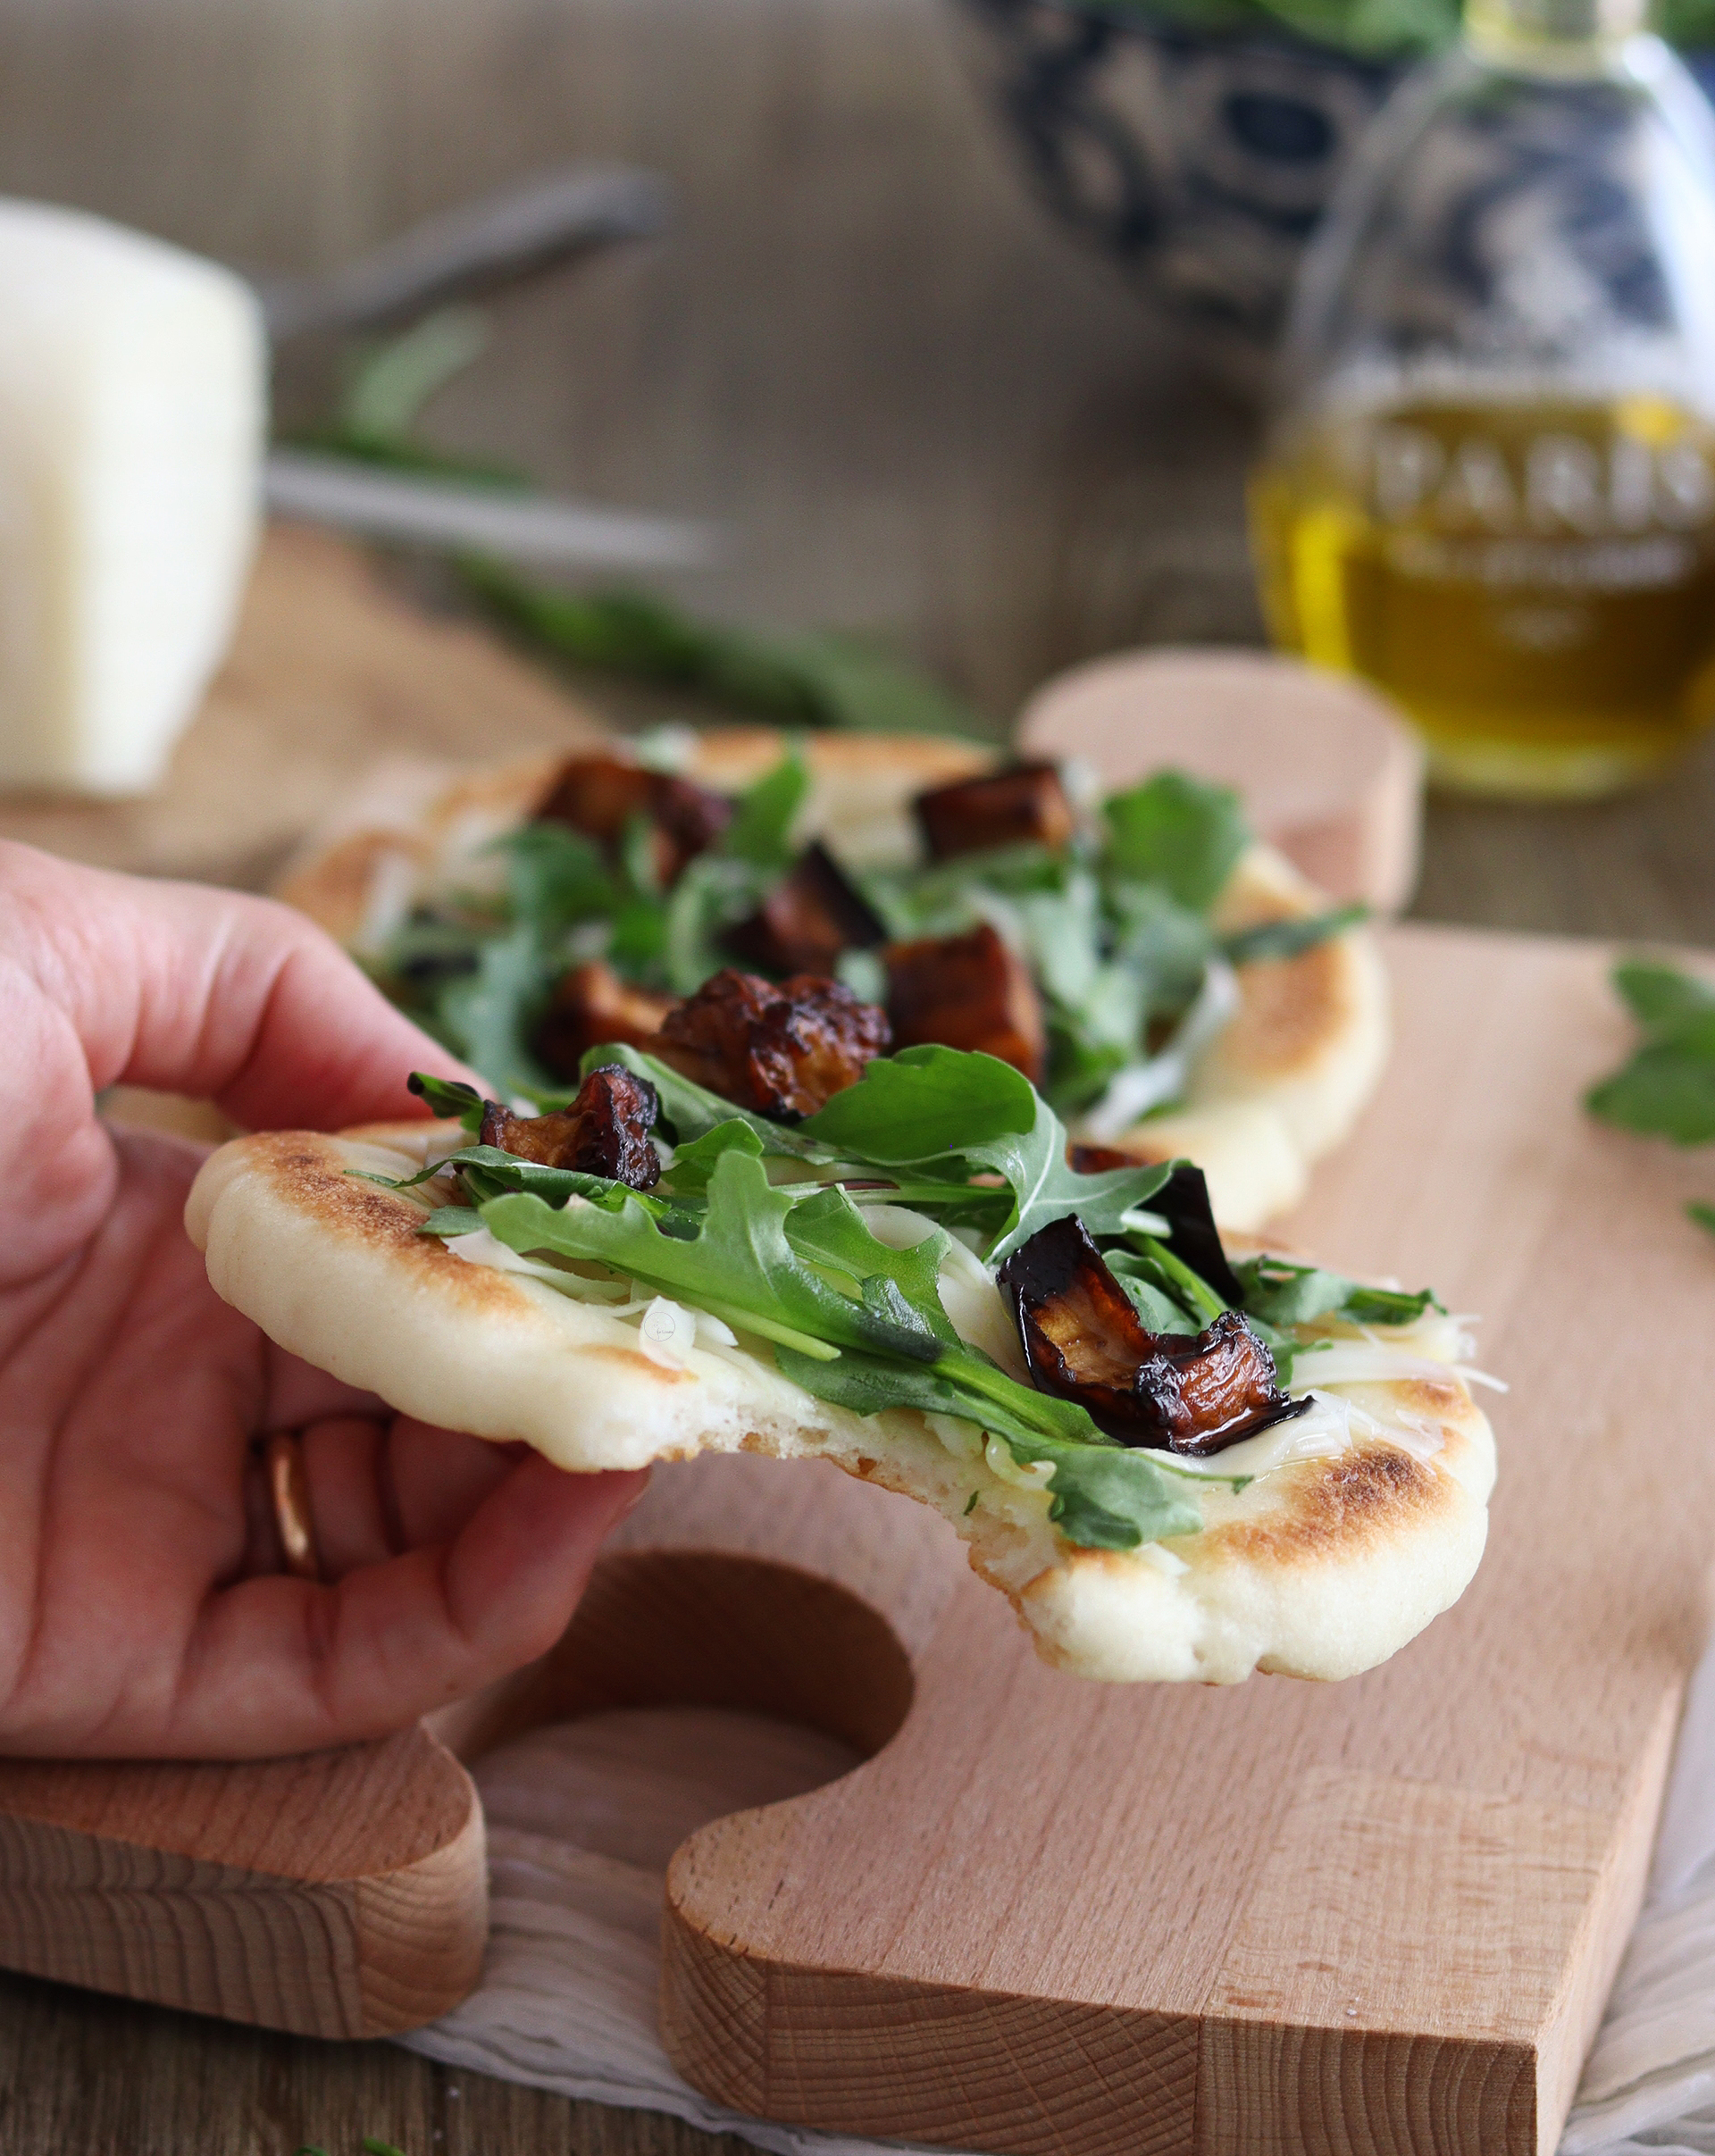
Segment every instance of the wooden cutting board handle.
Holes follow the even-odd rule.
[[[1418,875],[1424,756],[1418,740],[1387,700],[1367,685],[1284,657],[1238,649],[1167,648],[1108,657],[1077,668],[1044,685],[1025,707],[1016,733],[1021,753],[1083,759],[1110,788],[1132,782],[1167,765],[1239,789],[1257,832],[1286,854],[1313,882],[1338,900],[1362,900],[1382,914],[1399,912],[1410,898]]]
[[[324,2037],[376,2037],[414,2026],[449,2009],[473,1986],[480,1970],[488,1918],[485,1834],[477,1791],[458,1762],[419,1726],[387,1740],[299,1758],[231,1764],[0,1762],[0,1962],[9,1968],[251,2024]]]

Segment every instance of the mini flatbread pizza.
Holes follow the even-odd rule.
[[[673,1004],[734,961],[761,980],[831,974],[886,1009],[894,1046],[935,1042],[999,1056],[1039,1086],[1079,1141],[1146,1162],[1197,1157],[1223,1226],[1253,1230],[1302,1196],[1310,1164],[1341,1141],[1376,1084],[1389,1045],[1385,979],[1372,937],[1246,831],[1235,796],[1169,772],[1100,800],[1053,765],[1006,765],[973,744],[916,737],[816,735],[794,746],[765,729],[732,729],[648,745],[640,756],[614,745],[452,778],[422,773],[358,806],[356,827],[316,847],[285,879],[280,893],[348,945],[391,996],[509,1097],[572,1082],[589,1048],[611,1040],[645,1048]]]
[[[215,1289],[285,1348],[416,1416],[496,1441],[524,1441],[571,1472],[637,1467],[719,1450],[822,1458],[937,1508],[964,1538],[975,1569],[1008,1596],[1047,1661],[1088,1678],[1235,1683],[1257,1670],[1338,1679],[1385,1660],[1463,1591],[1481,1558],[1495,1456],[1489,1425],[1472,1400],[1465,1333],[1430,1294],[1364,1284],[1275,1252],[1224,1249],[1200,1171],[1185,1163],[1084,1166],[1050,1103],[1003,1060],[932,1044],[880,1056],[886,1019],[835,982],[803,977],[775,990],[728,971],[678,1007],[650,1051],[598,1046],[576,1093],[533,1116],[435,1081],[413,1081],[444,1119],[350,1131],[245,1136],[209,1157],[186,1216]]]

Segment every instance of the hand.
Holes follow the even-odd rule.
[[[5,1225],[0,1239],[0,1751],[58,1755],[238,1758],[319,1747],[390,1731],[544,1651],[567,1624],[602,1536],[642,1491],[640,1475],[567,1475],[537,1456],[417,1424],[286,1355],[213,1292],[181,1215],[202,1149],[169,1136],[109,1127],[96,1112],[96,1094],[120,1082],[210,1099],[242,1126],[332,1128],[421,1112],[403,1088],[410,1068],[467,1076],[378,994],[330,940],[288,909],[255,898],[78,869],[22,847],[0,845],[0,1162]],[[259,1491],[258,1441],[280,1431],[301,1432],[325,1584],[284,1575]]]

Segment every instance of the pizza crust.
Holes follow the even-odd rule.
[[[1495,1456],[1489,1427],[1455,1370],[1404,1363],[1401,1378],[1331,1389],[1359,1409],[1356,1431],[1337,1456],[1284,1464],[1234,1493],[1225,1483],[1198,1483],[1205,1531],[1128,1553],[1076,1549],[1047,1519],[1047,1496],[977,1433],[902,1409],[864,1418],[816,1400],[775,1370],[769,1350],[700,1319],[695,1345],[673,1353],[647,1344],[639,1325],[417,1233],[443,1191],[390,1191],[363,1175],[404,1176],[463,1141],[456,1126],[420,1123],[327,1134],[277,1132],[234,1140],[209,1158],[191,1191],[186,1218],[217,1291],[284,1348],[419,1418],[499,1442],[523,1441],[573,1472],[636,1467],[717,1450],[829,1458],[848,1472],[931,1504],[953,1522],[977,1571],[1008,1596],[1047,1661],[1092,1679],[1238,1682],[1258,1669],[1325,1679],[1351,1675],[1387,1658],[1460,1594],[1481,1558]]]
[[[1217,1222],[1231,1232],[1251,1232],[1294,1206],[1305,1195],[1311,1165],[1343,1141],[1377,1083],[1390,1047],[1387,980],[1373,936],[1357,929],[1293,957],[1239,967],[1239,1011],[1192,1067],[1182,1110],[1149,1119],[1108,1142],[1146,1162],[1191,1157],[1205,1170]],[[361,826],[313,846],[283,878],[279,894],[359,953],[378,951],[417,898],[479,874],[482,848],[525,819],[563,758],[549,754],[451,780],[419,766],[387,770],[357,808]],[[919,790],[990,767],[995,755],[971,744],[928,737],[816,734],[799,742],[813,783],[799,821],[804,832],[824,832],[855,861],[908,857],[910,799]],[[1329,902],[1276,851],[1254,844],[1237,865],[1213,912],[1223,932],[1324,911]],[[738,790],[765,773],[785,750],[785,737],[765,728],[724,728],[696,737],[686,774],[724,790]]]

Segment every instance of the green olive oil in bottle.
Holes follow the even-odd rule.
[[[1307,257],[1279,373],[1276,417],[1251,495],[1253,533],[1271,635],[1315,663],[1365,675],[1390,692],[1426,735],[1434,777],[1468,790],[1528,798],[1593,798],[1648,777],[1715,715],[1715,116],[1680,63],[1641,26],[1642,0],[1471,0],[1462,47],[1397,93],[1357,156]]]

